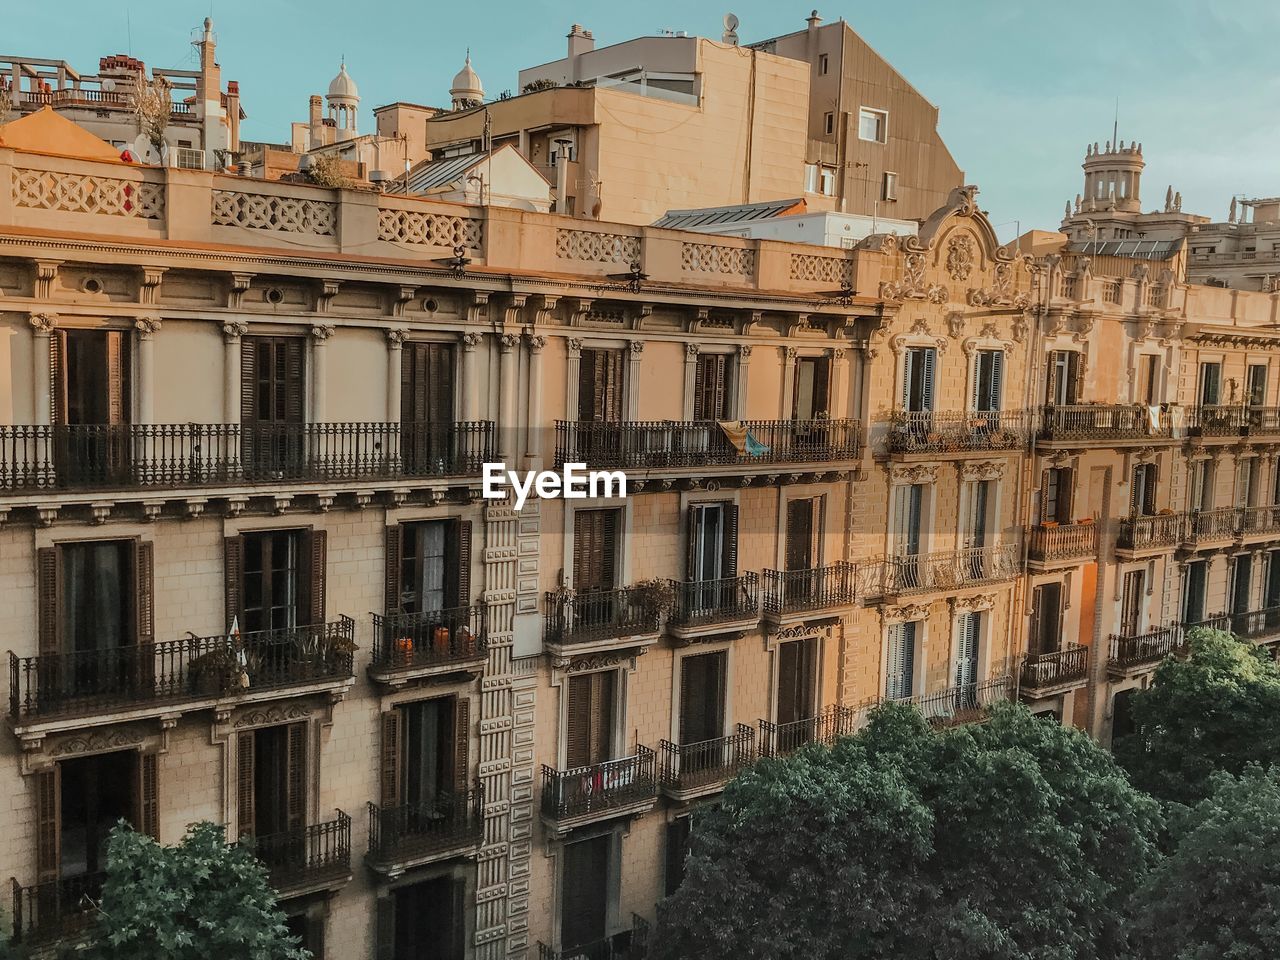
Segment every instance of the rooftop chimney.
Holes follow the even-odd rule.
[[[580,24],[573,24],[567,37],[568,41],[567,51],[569,59],[571,59],[594,49],[594,38],[592,32],[584,29]]]

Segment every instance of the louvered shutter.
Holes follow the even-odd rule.
[[[297,722],[289,725],[287,732],[286,813],[288,828],[292,830],[306,826],[307,740],[307,722]]]
[[[135,642],[140,645],[154,642],[154,592],[153,588],[154,556],[153,543],[146,541],[138,541],[134,552],[135,568],[136,614],[136,633]]]
[[[611,509],[602,512],[601,551],[601,585],[603,589],[612,589],[617,586],[616,573],[616,567],[618,547],[617,542],[619,511]]]
[[[1068,404],[1080,404],[1083,394],[1083,384],[1079,375],[1079,353],[1075,351],[1068,351],[1067,356],[1068,391],[1065,396]]]
[[[283,390],[285,394],[284,409],[285,423],[300,424],[305,421],[305,341],[300,337],[281,338],[280,347],[284,352],[285,381],[274,385],[275,391]]]
[[[455,524],[455,589],[454,606],[465,606],[471,603],[471,588],[472,524],[471,520],[458,520]]]
[[[738,576],[738,503],[727,502],[723,506],[724,520],[722,577],[731,578]]]
[[[395,960],[396,950],[395,923],[395,900],[393,895],[377,896],[376,905],[376,960]]]
[[[727,367],[728,357],[723,354],[701,354],[698,358],[695,369],[694,420],[722,420],[727,418]]]
[[[1045,639],[1044,634],[1045,600],[1046,585],[1035,586],[1031,593],[1028,631],[1029,635],[1028,652],[1032,657],[1044,652]]]
[[[48,372],[50,387],[50,422],[55,425],[64,425],[67,421],[67,387],[64,369],[64,360],[66,352],[66,332],[55,330],[50,337],[50,368]]]
[[[802,641],[791,641],[779,645],[778,651],[779,659],[779,677],[777,719],[777,724],[787,724],[800,719],[798,708],[797,695],[801,660],[800,656]]]
[[[885,695],[887,699],[897,699],[900,695],[900,678],[902,670],[902,624],[891,624],[888,629],[888,636],[885,671]]]
[[[385,577],[384,610],[386,616],[392,616],[403,610],[401,593],[402,589],[402,527],[398,524],[385,527]]]
[[[912,349],[907,349],[904,354],[903,376],[901,394],[901,410],[906,411],[911,411],[911,388],[916,360],[916,351]]]
[[[37,824],[36,828],[37,850],[37,881],[42,882],[53,881],[58,878],[60,866],[60,766],[55,763],[51,768],[35,774]]]
[[[812,550],[813,542],[813,500],[804,498],[787,501],[787,515],[785,553],[786,569],[790,571],[810,569],[813,564]]]
[[[241,376],[241,424],[253,425],[263,418],[259,409],[258,394],[258,348],[262,338],[245,336],[241,338],[240,354]]]
[[[814,391],[812,409],[812,413],[815,418],[828,413],[829,407],[830,381],[830,358],[823,356],[814,360]]]
[[[604,671],[591,674],[590,736],[591,736],[589,763],[596,764],[612,759],[613,724],[614,710],[614,682],[616,675],[613,671]]]
[[[111,331],[106,334],[106,349],[108,408],[108,423],[114,425],[122,424],[128,421],[127,400],[127,382],[125,350],[126,346],[123,333],[118,331]]]
[[[325,960],[325,947],[326,919],[323,912],[317,912],[308,915],[306,919],[306,947],[311,956],[311,960]]]
[[[992,365],[991,376],[991,384],[989,402],[989,410],[996,411],[1002,410],[1004,351],[994,351],[991,360]]]
[[[139,832],[159,841],[158,802],[158,754],[150,751],[139,755],[138,797],[137,808],[139,820],[136,826]]]
[[[224,586],[226,606],[226,620],[228,628],[234,618],[241,617],[243,613],[244,543],[241,535],[224,538]]]
[[[703,508],[698,505],[688,505],[687,510],[686,563],[685,582],[693,582],[697,577],[696,561],[697,557],[697,545],[699,534],[699,518]]]
[[[322,530],[312,530],[309,536],[309,578],[308,595],[310,626],[318,626],[325,623],[327,568],[327,532]]]
[[[680,715],[679,720],[678,738],[680,745],[697,742],[694,738],[700,736],[701,727],[698,716],[698,711],[704,699],[704,692],[699,681],[701,679],[698,667],[699,656],[689,656],[681,659]]]
[[[980,613],[967,613],[960,617],[958,625],[959,632],[956,656],[955,680],[956,686],[964,686],[976,682],[977,666],[977,649]]]
[[[237,736],[236,755],[237,785],[237,827],[239,836],[253,836],[255,832],[255,736],[253,732],[242,732]]]
[[[400,761],[401,713],[397,708],[382,713],[381,732],[380,790],[380,806],[384,809],[398,806],[400,802]]]
[[[926,348],[922,351],[923,369],[921,400],[921,410],[926,412],[934,410],[934,395],[936,352],[934,348]]]
[[[452,776],[454,790],[459,794],[464,794],[469,788],[469,745],[471,729],[470,720],[470,700],[466,695],[455,697],[454,732],[454,749],[453,753],[454,767]]]
[[[1060,523],[1071,523],[1074,516],[1074,497],[1075,489],[1073,468],[1068,467],[1058,469],[1059,484],[1058,499],[1059,504],[1058,511],[1058,518]]]
[[[61,557],[58,547],[43,547],[37,549],[37,569],[39,650],[42,656],[60,653],[62,646],[61,636],[62,626],[60,613],[61,605]]]
[[[566,768],[573,769],[587,765],[590,757],[591,681],[591,674],[579,674],[569,676],[566,688]]]

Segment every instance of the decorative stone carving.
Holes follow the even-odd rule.
[[[565,342],[568,356],[573,357],[580,357],[582,349],[582,341],[577,338],[567,338]]]
[[[560,259],[577,261],[628,264],[639,260],[641,252],[640,237],[580,230],[556,229],[556,256]]]
[[[162,220],[165,214],[165,186],[163,182],[149,182],[129,179],[73,174],[17,167],[13,171],[12,199],[15,207],[104,215],[147,220]]]
[[[753,249],[708,242],[682,242],[681,254],[683,271],[751,277],[755,269],[755,253]]]
[[[378,239],[393,242],[442,247],[451,249],[460,246],[473,249],[482,246],[483,222],[477,219],[437,214],[427,214],[411,211],[381,209],[379,213]]]
[[[404,341],[408,333],[406,329],[395,328],[397,329],[389,329],[385,331],[389,347],[394,350],[401,349]]]
[[[39,313],[32,313],[29,318],[30,325],[37,335],[50,336],[57,325],[58,315],[50,312],[41,312]]]
[[[975,258],[973,241],[968,233],[956,233],[948,241],[945,265],[949,275],[953,280],[962,281],[968,278],[974,268]]]
[[[338,204],[334,202],[282,196],[276,196],[231,190],[213,190],[211,223],[218,225],[233,226],[270,231],[325,236],[334,236],[336,229]]]
[[[965,317],[962,311],[949,311],[946,316],[946,321],[950,337],[954,339],[960,338],[963,334],[965,322]]]
[[[749,344],[741,344],[738,348],[739,357],[741,362],[748,362],[751,356],[753,347]]]
[[[270,725],[305,719],[311,717],[311,712],[309,708],[299,705],[275,706],[249,711],[238,717],[234,723],[235,729]]]
[[[977,594],[963,597],[952,597],[949,601],[951,605],[953,614],[990,610],[996,605],[996,594]]]
[[[904,464],[891,466],[891,483],[895,485],[902,484],[934,484],[937,480],[939,466],[935,464]]]
[[[224,337],[227,341],[232,342],[239,339],[247,334],[249,326],[247,322],[241,321],[227,321],[222,324],[222,332]]]
[[[696,343],[688,342],[690,343],[686,343],[686,359],[691,360],[695,359],[700,354],[700,346]]]
[[[643,340],[631,340],[628,344],[629,351],[633,358],[637,358],[644,350],[645,344]]]
[[[312,326],[310,330],[311,335],[318,345],[321,345],[327,341],[333,336],[335,329],[334,325],[326,325],[318,324]]]
[[[1005,462],[1001,460],[994,460],[990,461],[964,461],[961,466],[961,476],[964,481],[994,480],[1002,478],[1005,470]]]
[[[884,612],[884,621],[889,622],[906,622],[927,620],[929,613],[929,605],[925,603],[916,603],[914,604],[905,604],[887,608]]]
[[[547,342],[547,337],[540,335],[529,335],[527,338],[529,349],[531,354],[539,354],[544,348]]]
[[[162,323],[161,319],[156,316],[146,316],[136,318],[134,325],[141,339],[146,340],[151,339],[153,335],[161,329]]]
[[[105,752],[113,750],[137,746],[143,742],[143,736],[140,731],[130,728],[124,728],[116,730],[96,731],[84,735],[71,737],[61,741],[49,752],[54,757]]]

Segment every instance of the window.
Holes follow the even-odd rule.
[[[247,632],[292,628],[309,623],[309,614],[303,603],[304,590],[302,549],[303,531],[286,530],[250,533],[242,537],[243,564],[242,611],[241,629]]]
[[[805,166],[805,173],[804,190],[808,193],[814,193],[818,192],[818,186],[819,164],[807,163]]]
[[[580,946],[604,939],[606,932],[607,897],[611,873],[612,833],[563,845],[561,900],[561,942],[566,952]]]
[[[972,403],[975,412],[995,412],[1001,410],[1003,368],[1004,352],[1000,350],[978,350],[975,355]]]
[[[824,115],[824,134],[831,137],[834,133],[835,119],[835,114],[832,112],[826,112]]]
[[[1213,483],[1214,479],[1214,466],[1212,461],[1206,459],[1195,462],[1192,467],[1189,506],[1192,511],[1201,511],[1213,509],[1214,501]]]
[[[304,420],[305,377],[304,368],[304,340],[299,337],[273,337],[252,336],[241,339],[241,409],[242,453],[247,469],[259,475],[276,476],[300,472],[305,454],[301,425]]]
[[[578,420],[588,422],[616,422],[622,420],[623,394],[623,352],[617,349],[582,349],[580,362]]]
[[[1250,406],[1261,406],[1266,403],[1267,385],[1267,364],[1249,364],[1247,375],[1247,401]]]
[[[685,875],[685,865],[689,849],[689,841],[691,830],[692,817],[688,814],[677,817],[666,825],[666,835],[665,895],[669,896],[675,893],[682,883]]]
[[[387,584],[386,593],[387,613],[426,613],[470,605],[471,521],[453,518],[393,525],[387,528]]]
[[[1058,652],[1061,640],[1062,586],[1061,582],[1047,582],[1034,587],[1032,596],[1028,643],[1028,653],[1034,656]]]
[[[455,383],[455,355],[453,345],[439,343],[405,342],[402,348],[401,371],[401,457],[407,468],[418,474],[443,472],[442,468],[452,460]]]
[[[914,693],[915,650],[919,621],[891,624],[888,629],[888,658],[886,666],[886,678],[885,697],[892,700],[910,698]]]
[[[378,958],[388,960],[463,960],[466,949],[466,883],[463,878],[445,875],[397,887],[377,900]]]
[[[1266,626],[1272,628],[1280,625],[1280,550],[1273,549],[1267,552],[1267,579],[1263,607],[1268,613],[1266,620]]]
[[[1252,586],[1252,554],[1244,553],[1235,556],[1232,561],[1231,568],[1231,613],[1235,615],[1241,615],[1249,613],[1252,608],[1250,601]]]
[[[822,498],[793,498],[787,501],[784,558],[787,571],[809,570],[821,566],[821,540]]]
[[[1139,635],[1142,631],[1142,619],[1145,595],[1145,573],[1141,569],[1124,573],[1122,584],[1120,630],[1121,636],[1130,637]]]
[[[887,112],[863,107],[859,112],[859,140],[883,143],[887,140],[887,122],[888,116]]]
[[[306,743],[307,723],[300,722],[260,728],[238,734],[236,746],[238,832],[240,836],[252,836],[260,839],[304,827],[306,823]],[[277,845],[267,845],[267,852],[277,849]]]
[[[1160,358],[1156,355],[1148,354],[1139,357],[1136,402],[1147,405],[1153,405],[1159,402],[1159,378],[1158,374]]]
[[[1053,351],[1050,358],[1049,371],[1046,393],[1046,403],[1052,405],[1068,405],[1077,403],[1079,396],[1078,370],[1079,364],[1079,354],[1075,351]]]
[[[936,364],[936,347],[911,347],[906,350],[904,368],[902,390],[902,407],[905,412],[929,412],[933,410],[934,396],[934,383]]]
[[[898,176],[896,172],[890,172],[886,171],[883,176],[882,196],[881,199],[885,201],[895,201],[898,199],[897,194],[897,184]]]
[[[1199,389],[1200,402],[1201,406],[1214,406],[1220,404],[1221,394],[1221,362],[1205,362],[1200,364]]]
[[[960,616],[956,622],[957,637],[956,642],[954,677],[954,685],[958,687],[972,686],[978,682],[979,648],[984,616],[983,612],[968,612]]]
[[[1041,509],[1040,516],[1041,522],[1050,521],[1062,524],[1072,523],[1073,493],[1073,469],[1065,467],[1045,469],[1042,474],[1041,491]]]
[[[820,191],[823,196],[834,196],[836,193],[836,174],[834,169],[827,166],[822,166],[820,173]]]
[[[824,53],[819,55],[818,62],[818,74],[824,76],[828,74],[829,68],[829,55]]]
[[[730,381],[730,354],[699,353],[695,367],[693,420],[732,420],[732,399]]]
[[[825,415],[828,411],[830,379],[830,362],[828,356],[801,357],[796,360],[793,400],[793,419],[803,421],[812,420]]]
[[[919,554],[921,546],[922,509],[924,496],[924,484],[905,484],[894,487],[893,518],[893,540],[895,557],[907,557]]]
[[[469,768],[470,700],[465,696],[444,696],[402,704],[382,714],[380,789],[381,805],[384,811],[392,811],[385,821],[398,833],[409,837],[419,829],[427,830],[441,816],[454,811],[449,805],[468,790]]]
[[[579,510],[574,513],[574,533],[573,586],[577,592],[606,591],[617,588],[618,538],[620,523],[620,511],[616,508],[607,509]]]
[[[779,644],[778,650],[778,678],[777,722],[780,726],[808,719],[815,715],[819,641],[815,636]],[[798,742],[784,746],[797,746]]]
[[[733,610],[738,600],[737,566],[738,506],[731,502],[691,504],[688,511],[688,539],[685,581],[696,585],[688,595],[690,617],[708,616],[723,610]]]
[[[1255,505],[1257,488],[1258,462],[1256,458],[1241,460],[1237,469],[1235,499],[1235,505],[1239,507],[1247,507]]]
[[[962,531],[964,547],[968,549],[979,549],[986,546],[989,521],[990,504],[993,494],[994,480],[975,480],[965,482],[965,493],[966,515]]]
[[[684,657],[680,662],[680,710],[678,736],[680,745],[694,744],[724,737],[727,660],[727,652],[718,652]],[[697,752],[681,757],[681,773],[693,773],[688,761],[698,757]],[[719,753],[713,750],[714,756],[708,754],[704,762],[720,763]]]
[[[1185,565],[1183,577],[1183,590],[1182,621],[1186,624],[1199,623],[1205,619],[1205,607],[1208,565],[1206,560],[1196,560]]]
[[[1130,516],[1147,516],[1154,515],[1156,511],[1155,501],[1157,474],[1156,464],[1138,464],[1133,467],[1131,478],[1131,501]]]
[[[618,670],[584,674],[571,675],[566,686],[566,768],[570,770],[600,764],[615,757]]]
[[[85,425],[119,425],[129,422],[131,387],[129,375],[129,340],[121,331],[57,330],[51,339],[52,408],[49,412],[55,425],[75,427]],[[88,431],[70,430],[56,432],[53,453],[58,475],[71,483],[129,480],[132,452],[122,433],[111,431]]]

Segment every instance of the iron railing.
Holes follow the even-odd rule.
[[[424,478],[479,474],[482,464],[493,459],[493,423],[485,421],[462,423],[343,423],[39,425],[0,426],[0,491],[58,489],[167,488],[289,481],[349,481],[365,479]]]
[[[441,792],[431,800],[391,807],[381,807],[368,802],[369,826],[368,853],[374,863],[395,863],[480,844],[483,828],[483,785],[477,782],[472,790],[460,792]]]
[[[856,732],[857,713],[853,708],[839,705],[832,705],[813,717],[782,723],[760,720],[760,755],[773,757],[786,755],[809,743],[833,744],[838,737],[850,735]]]
[[[258,837],[244,838],[257,858],[267,867],[272,886],[279,891],[346,877],[350,872],[351,838],[351,817],[338,809],[334,819],[321,823]]]
[[[1083,559],[1096,556],[1098,548],[1098,523],[1087,523],[1044,525],[1032,527],[1028,530],[1028,559],[1040,562],[1050,562]]]
[[[1280,533],[1280,505],[1267,505],[1241,508],[1240,531],[1243,536],[1260,535]]]
[[[1184,542],[1192,544],[1223,539],[1233,539],[1239,534],[1243,516],[1242,510],[1234,507],[1224,507],[1207,510],[1193,511],[1185,515],[1185,531],[1183,535]]]
[[[1201,436],[1237,436],[1245,433],[1249,422],[1248,408],[1238,405],[1198,405],[1187,410],[1187,425],[1191,434]]]
[[[755,731],[753,727],[739,723],[732,735],[686,744],[677,744],[663,739],[659,746],[661,786],[677,791],[690,790],[727,781],[756,758]]]
[[[837,561],[821,567],[801,570],[778,570],[766,569],[763,574],[764,586],[764,609],[766,613],[779,614],[830,608],[852,604],[857,598],[857,569],[854,563],[847,561]]]
[[[1112,634],[1110,638],[1110,662],[1114,667],[1125,668],[1139,666],[1160,661],[1170,654],[1180,649],[1184,643],[1184,633],[1181,625],[1172,625],[1159,628],[1139,634]]]
[[[1186,631],[1199,627],[1229,631],[1238,637],[1258,643],[1265,643],[1280,638],[1280,606],[1272,606],[1260,610],[1229,614],[1225,613],[1194,623],[1185,624]]]
[[[556,466],[580,462],[594,468],[645,469],[661,467],[704,467],[710,465],[816,463],[855,460],[861,456],[861,423],[852,419],[819,419],[811,420],[756,420],[725,423],[733,436],[716,421],[556,421]]]
[[[655,633],[658,629],[659,615],[659,600],[651,584],[607,590],[587,591],[551,591],[545,597],[544,637],[547,641],[561,644],[591,642],[641,634]]]
[[[757,573],[748,572],[735,577],[697,581],[670,581],[673,597],[668,623],[678,626],[692,626],[753,618],[759,616],[760,578]]]
[[[89,926],[100,901],[106,876],[104,871],[42,882],[24,888],[15,879],[11,880],[12,906],[12,941],[16,944],[38,944],[52,941],[71,942]]]
[[[381,616],[372,613],[373,633],[372,665],[375,669],[393,671],[453,664],[486,658],[487,654],[487,607],[482,604],[437,610]]]
[[[538,960],[643,960],[648,956],[649,923],[639,916],[632,914],[632,928],[602,939],[577,946],[555,949],[542,942],[538,943]]]
[[[220,635],[127,646],[104,650],[20,657],[10,652],[10,718],[17,720],[92,713],[125,706],[229,696],[245,690],[268,689],[351,677],[354,645],[354,620],[345,616],[336,621],[317,625],[245,633],[236,641]]]
[[[888,420],[887,448],[890,453],[921,453],[987,451],[1005,451],[1019,448],[1027,442],[1027,415],[1023,410],[970,412],[958,411],[895,411]]]
[[[635,755],[628,757],[562,771],[546,765],[542,766],[542,812],[547,817],[560,820],[601,813],[642,802],[656,797],[657,785],[656,753],[643,746],[637,746]]]
[[[1022,662],[1020,669],[1020,685],[1023,689],[1036,690],[1049,688],[1086,679],[1088,667],[1088,647],[1073,644],[1054,652],[1027,655]]]
[[[884,592],[890,595],[953,589],[1013,579],[1021,573],[1022,564],[1017,543],[1008,543],[996,546],[968,548],[952,551],[890,557],[886,559],[884,570],[887,581]]]
[[[1009,676],[1001,676],[984,681],[955,685],[934,692],[889,700],[889,702],[913,705],[932,723],[959,723],[979,719],[992,707],[999,703],[1011,701],[1013,693],[1013,679]],[[864,705],[863,711],[886,701],[883,697]]]
[[[1047,405],[1041,412],[1039,438],[1046,441],[1096,440],[1121,440],[1170,437],[1171,433],[1170,418],[1167,410],[1139,405],[1097,404]]]
[[[1120,520],[1117,546],[1121,548],[1134,549],[1147,549],[1176,546],[1183,538],[1184,515],[1169,513],[1131,517]]]

